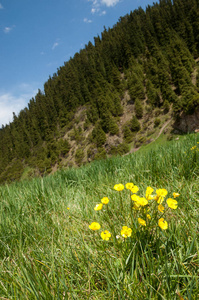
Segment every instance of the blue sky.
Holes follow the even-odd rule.
[[[156,1],[148,0],[33,0],[0,0],[0,107],[0,127],[12,121],[12,112],[18,114],[20,110],[24,108],[32,97],[34,97],[39,89],[43,90],[43,86],[50,76],[57,72],[57,68],[61,66],[90,41],[93,42],[93,37],[101,34],[105,27],[111,27],[116,24],[120,17],[141,6],[145,9],[147,5],[151,5]]]

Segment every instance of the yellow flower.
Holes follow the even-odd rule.
[[[100,204],[96,204],[96,206],[94,208],[95,211],[101,210],[103,206],[103,204],[101,202]]]
[[[133,188],[134,184],[132,183],[127,183],[125,186],[127,187],[125,188],[131,190]]]
[[[164,206],[161,204],[158,205],[158,210],[161,212],[165,211],[164,210]]]
[[[121,236],[125,238],[130,237],[132,233],[132,229],[127,227],[128,226],[123,226],[121,232]]]
[[[140,210],[141,209],[140,205],[136,202],[134,202],[133,209],[136,210]]]
[[[149,200],[153,200],[154,198],[154,196],[150,195],[146,196],[146,199]]]
[[[130,189],[132,193],[137,193],[139,191],[139,187],[135,186],[134,186]]]
[[[180,196],[180,194],[179,193],[175,193],[174,191],[173,196],[175,198]]]
[[[108,241],[111,236],[111,233],[107,230],[103,231],[102,230],[101,235],[102,239]]]
[[[147,200],[152,200],[153,199],[153,195],[152,197],[151,195],[154,189],[150,187],[147,187],[146,191],[146,195],[145,195]]]
[[[171,198],[168,198],[167,201],[168,206],[173,209],[177,209],[178,203],[177,201]]]
[[[159,205],[160,204],[164,201],[164,197],[163,197],[157,195],[154,197],[154,201],[155,199]]]
[[[67,206],[67,210],[70,210],[69,206],[68,208]]]
[[[140,218],[138,218],[139,225],[140,224],[144,226],[146,226],[146,221]]]
[[[89,226],[90,229],[93,230],[99,230],[101,228],[100,224],[96,222],[92,222]]]
[[[147,214],[146,216],[150,221],[151,217],[150,214]]]
[[[109,200],[108,197],[103,197],[101,200],[102,203],[104,204],[108,204]]]
[[[144,206],[148,204],[148,200],[146,198],[142,197],[143,198],[139,197],[140,198],[136,201],[137,203],[138,204],[142,206]]]
[[[124,189],[124,185],[122,184],[116,184],[114,187],[115,190],[118,191],[122,191]]]
[[[133,194],[132,196],[131,194],[131,199],[136,202],[139,201],[140,197],[137,195]]]
[[[158,202],[156,203],[161,204],[164,200],[165,197],[168,193],[166,189],[158,189],[157,191],[156,189],[156,193],[157,195],[153,198]]]
[[[156,189],[156,194],[161,197],[165,197],[168,193],[166,189],[158,189],[157,191]]]
[[[164,218],[160,218],[158,222],[159,227],[164,230],[166,230],[168,227],[168,225],[167,221],[164,220]]]

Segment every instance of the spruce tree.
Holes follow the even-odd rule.
[[[135,109],[136,117],[139,118],[137,119],[142,118],[143,114],[143,107],[141,101],[137,98],[135,101]]]
[[[106,135],[101,126],[100,123],[97,123],[92,132],[92,137],[94,141],[97,146],[98,147],[99,147],[103,146],[106,141]]]
[[[140,124],[136,116],[133,116],[132,120],[131,121],[131,131],[136,132],[140,130]]]

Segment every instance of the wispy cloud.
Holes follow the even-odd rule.
[[[114,6],[122,0],[87,0],[93,3],[92,4],[91,13],[94,14],[98,13],[101,17],[102,16],[106,14],[106,12],[104,9],[102,12],[102,8],[103,6],[112,7]]]
[[[83,21],[86,23],[92,23],[92,20],[86,18],[85,17]]]
[[[9,27],[7,26],[6,28],[5,26],[3,30],[4,32],[6,34],[10,33],[11,29],[12,31],[14,27],[15,29],[15,25]]]
[[[1,92],[0,95],[0,126],[8,124],[13,121],[13,113],[14,111],[16,115],[23,109],[27,106],[27,104],[31,98],[35,96],[37,92],[37,89],[34,89],[30,84],[22,83],[11,92]]]
[[[106,5],[108,7],[114,6],[119,2],[121,1],[119,0],[101,0],[101,3]]]
[[[100,10],[100,4],[99,0],[87,0],[93,3],[92,4],[91,13],[94,14],[98,13]]]
[[[97,9],[93,7],[91,10],[91,12],[92,14],[96,13]]]
[[[4,33],[6,33],[6,34],[10,32],[12,29],[12,27],[5,27],[4,29]]]
[[[22,97],[17,98],[10,93],[7,93],[0,95],[0,127],[3,125],[9,124],[9,122],[12,122],[13,118],[13,112],[17,113],[26,106],[26,102],[24,98]]]
[[[3,9],[4,8],[0,2],[0,9]]]
[[[52,51],[53,50],[57,47],[58,47],[59,43],[57,42],[55,42],[52,47]]]
[[[106,11],[102,11],[100,14],[100,16],[102,16],[106,14]]]

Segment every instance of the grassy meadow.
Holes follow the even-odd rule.
[[[199,243],[198,239],[199,223],[199,134],[190,134],[160,145],[153,143],[152,146],[123,157],[117,157],[102,161],[97,161],[77,169],[61,170],[50,176],[23,181],[0,187],[0,299],[143,299],[199,299]],[[103,197],[108,197],[108,204],[100,204]],[[126,188],[126,183],[134,183],[133,189]],[[113,187],[117,184],[122,184],[124,188],[120,186]],[[173,192],[181,195],[174,197]]]

